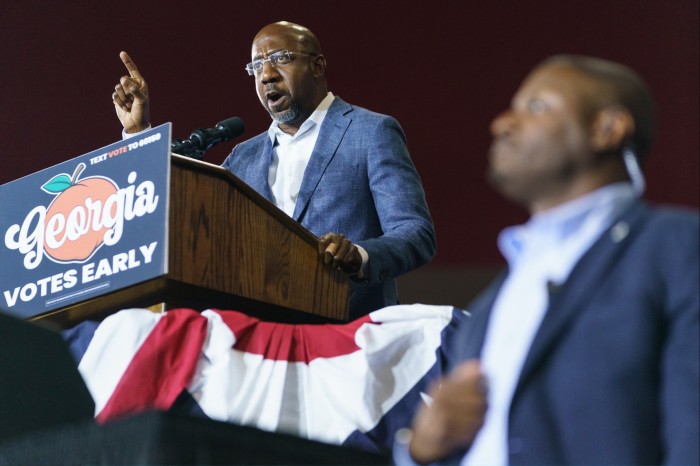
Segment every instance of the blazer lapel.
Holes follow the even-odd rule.
[[[595,293],[601,281],[605,280],[604,272],[612,269],[631,241],[634,232],[639,230],[645,218],[646,207],[641,203],[636,203],[598,239],[591,249],[581,258],[564,284],[551,286],[549,292],[550,301],[544,318],[526,358],[517,387],[522,386],[535,369],[552,349],[559,339],[564,337],[568,327],[580,313],[581,307],[585,307],[591,295]]]
[[[269,171],[272,160],[272,143],[269,137],[266,134],[261,156],[257,160],[256,166],[250,171],[250,180],[249,184],[259,193],[263,195],[268,200],[274,203],[274,199],[269,182]]]
[[[299,195],[297,199],[293,216],[296,221],[301,222],[301,218],[320,180],[328,165],[335,155],[345,133],[351,121],[349,118],[344,118],[344,114],[351,111],[352,107],[336,96],[321,126],[316,144],[304,173]]]

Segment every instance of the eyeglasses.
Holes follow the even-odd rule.
[[[317,56],[318,54],[307,53],[303,52],[291,52],[288,50],[282,50],[269,55],[268,58],[264,58],[258,59],[246,65],[245,69],[249,75],[253,75],[262,71],[265,63],[270,62],[274,67],[287,65],[292,62],[295,55]]]

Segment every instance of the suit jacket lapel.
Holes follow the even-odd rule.
[[[344,114],[352,110],[351,106],[336,96],[321,126],[317,141],[304,174],[293,216],[295,220],[301,222],[301,218],[320,180],[328,165],[335,155],[339,145],[351,121],[349,118],[343,118]]]
[[[266,134],[264,146],[263,144],[261,157],[259,157],[256,164],[257,166],[250,170],[250,180],[249,184],[259,193],[260,193],[268,200],[274,203],[274,199],[269,182],[269,171],[272,160],[272,143],[269,137]]]
[[[550,301],[544,318],[526,358],[517,387],[522,386],[560,338],[564,337],[568,327],[578,315],[605,278],[605,272],[611,270],[630,242],[632,237],[646,217],[647,208],[641,203],[636,203],[598,239],[591,249],[581,258],[564,284],[554,285],[549,289]]]

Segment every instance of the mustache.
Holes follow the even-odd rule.
[[[287,91],[283,89],[281,89],[273,84],[269,84],[265,86],[263,91],[266,96],[272,94],[288,95]]]

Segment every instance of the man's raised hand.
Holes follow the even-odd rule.
[[[122,76],[119,82],[115,87],[112,97],[117,115],[124,129],[128,133],[135,133],[147,129],[150,124],[148,87],[145,80],[132,60],[126,52],[122,51],[120,54],[120,58],[129,72],[129,76]]]

